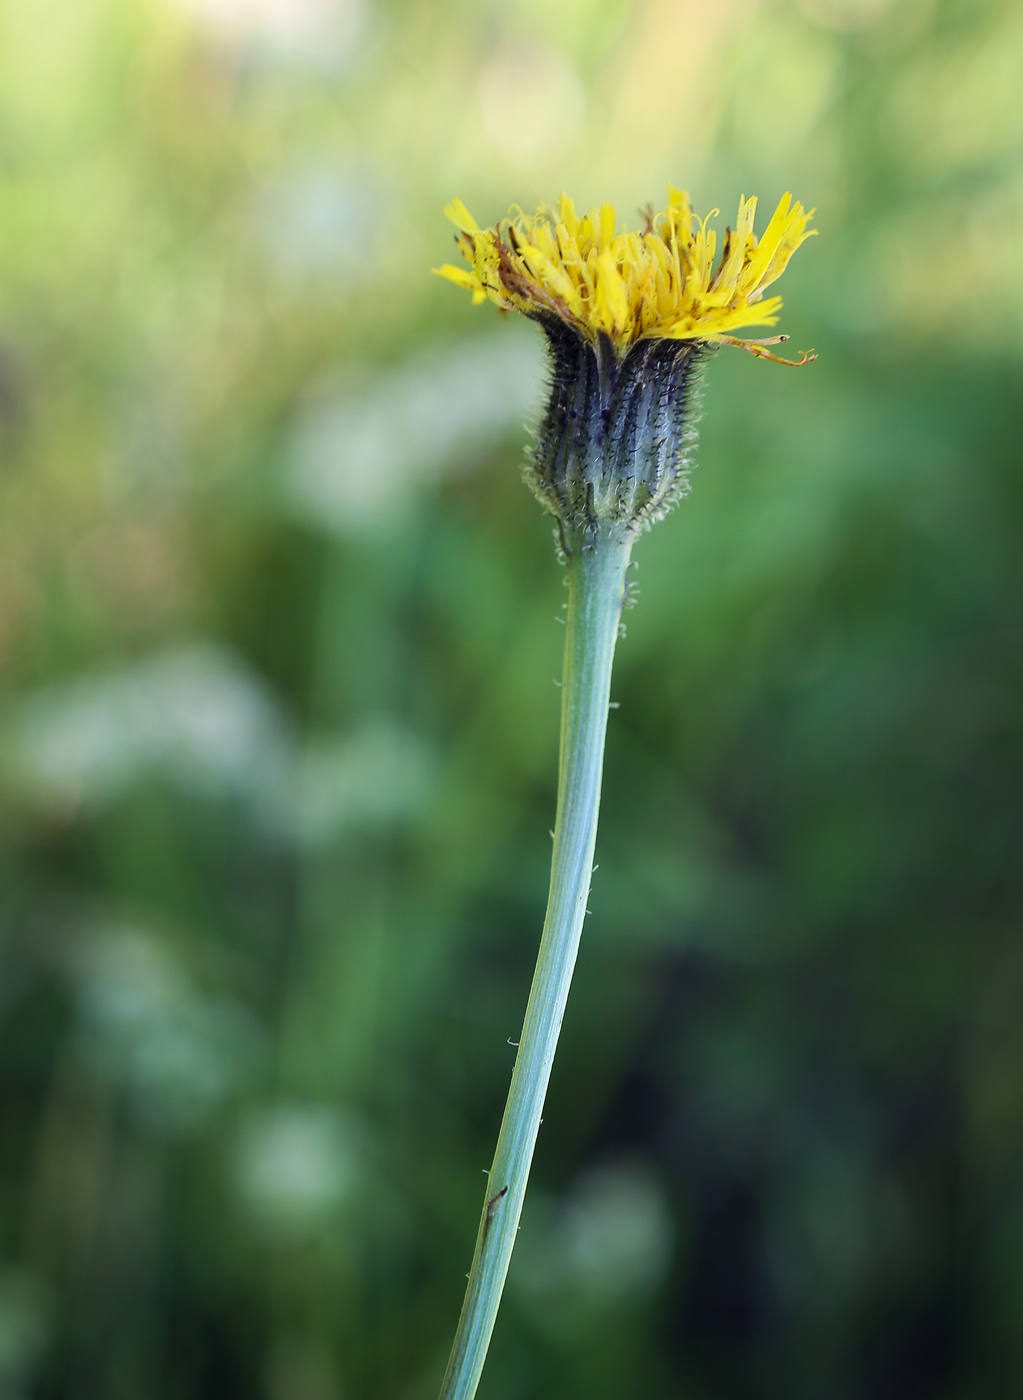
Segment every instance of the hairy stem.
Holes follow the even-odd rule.
[[[568,538],[569,599],[563,685],[558,797],[548,909],[509,1092],[487,1189],[467,1290],[450,1359],[440,1391],[440,1400],[473,1400],[482,1371],[511,1258],[546,1093],[577,954],[592,874],[613,658],[624,599],[631,543],[601,533],[585,543],[580,535]]]

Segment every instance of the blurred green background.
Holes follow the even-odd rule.
[[[1019,694],[1023,664],[1023,10],[1004,0],[0,0],[0,1396],[119,1399],[433,1400],[453,1332],[542,921],[554,806],[563,584],[546,521],[519,479],[527,417],[543,393],[539,336],[428,275],[453,252],[442,204],[459,194],[483,223],[567,189],[581,206],[613,199],[623,218],[676,182],[729,221],[741,192],[761,194],[761,227],[784,189],[815,208],[820,231],[785,275],[783,329],[821,359],[799,374],[725,350],[708,365],[693,495],[636,548],[642,594],[618,654],[595,888],[518,1247],[481,1394],[483,1399],[986,1400],[1023,1394],[1023,737]]]

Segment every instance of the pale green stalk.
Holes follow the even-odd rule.
[[[488,1184],[466,1295],[449,1363],[440,1391],[440,1400],[473,1400],[482,1371],[512,1253],[546,1093],[577,954],[592,874],[613,658],[625,592],[631,542],[602,533],[584,544],[580,536],[569,537],[569,594],[563,686],[558,795],[549,898],[545,923],[505,1110]]]

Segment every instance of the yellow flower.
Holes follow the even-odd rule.
[[[688,193],[668,186],[668,208],[655,218],[646,213],[644,229],[616,232],[614,208],[606,204],[578,218],[571,199],[562,194],[557,212],[544,206],[532,217],[516,212],[493,229],[481,229],[461,201],[456,199],[443,211],[460,230],[456,240],[468,267],[444,266],[433,271],[472,293],[475,304],[488,298],[503,310],[515,309],[540,320],[554,315],[593,342],[606,335],[620,357],[640,338],[661,338],[733,345],[778,361],[765,347],[788,339],[780,335],[750,341],[733,335],[741,327],[775,325],[782,302],[779,296],[763,297],[764,290],[780,277],[793,253],[815,231],[806,228],[812,215],[785,193],[760,239],[753,232],[757,198],[741,199],[735,230],[726,229],[720,258],[715,269],[716,233],[692,213]],[[815,357],[808,351],[797,361],[779,361],[801,365]]]

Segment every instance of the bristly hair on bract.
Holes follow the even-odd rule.
[[[566,549],[562,523],[589,535],[601,528],[638,533],[659,520],[688,492],[699,415],[698,372],[710,349],[703,342],[656,340],[639,342],[620,360],[602,335],[594,347],[554,317],[537,316],[546,336],[549,374],[547,403],[534,429],[523,472],[530,489],[559,522],[558,541]]]

